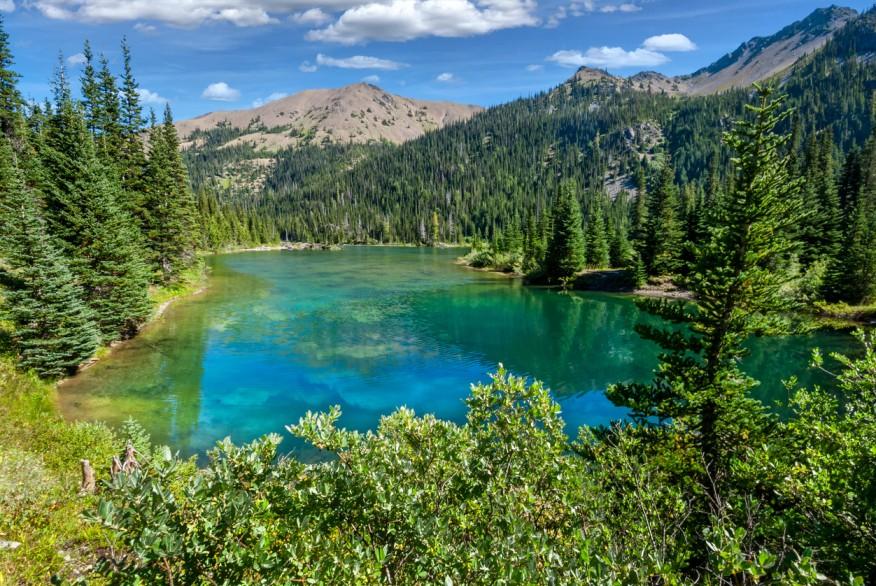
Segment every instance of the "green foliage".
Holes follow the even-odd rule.
[[[557,282],[561,279],[571,277],[583,268],[585,260],[585,246],[580,207],[575,184],[571,181],[566,181],[561,184],[551,212],[552,224],[552,230],[545,256],[544,268],[545,276],[549,282]]]
[[[3,311],[13,325],[12,335],[23,368],[34,368],[45,377],[60,377],[72,372],[95,351],[98,341],[97,332],[92,322],[92,315],[82,300],[82,292],[50,237],[40,214],[36,193],[24,184],[11,147],[6,138],[0,138],[0,230],[0,249],[5,261],[2,271],[4,285],[6,289]]]

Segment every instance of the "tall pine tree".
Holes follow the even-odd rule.
[[[584,240],[581,211],[577,195],[577,191],[574,181],[566,180],[560,184],[557,196],[554,202],[552,216],[552,231],[545,257],[545,276],[549,282],[556,283],[573,276],[582,269],[585,261]]]
[[[92,321],[92,315],[81,298],[81,291],[52,240],[40,215],[37,194],[26,186],[8,140],[0,136],[0,248],[4,259],[3,280],[6,291],[6,314],[14,329],[13,334],[23,368],[34,369],[42,376],[55,378],[70,374],[96,350],[98,342],[98,332]]]

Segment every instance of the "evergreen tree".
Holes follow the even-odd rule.
[[[630,235],[635,244],[636,251],[641,253],[644,248],[647,236],[648,212],[647,180],[641,162],[637,168],[635,177],[636,191],[636,197],[631,211],[630,226]]]
[[[118,168],[124,195],[124,208],[142,223],[146,174],[146,153],[141,136],[144,122],[138,84],[133,74],[132,57],[127,40],[123,38],[122,49],[124,68],[122,78],[120,122],[122,135],[120,141],[118,156]]]
[[[5,20],[0,15],[0,132],[7,137],[12,137],[15,126],[20,120],[20,114],[23,102],[17,87],[18,74],[12,70],[13,60],[8,34],[5,30]]]
[[[793,250],[792,234],[800,216],[799,185],[788,172],[788,157],[781,154],[788,138],[772,133],[788,114],[780,112],[781,100],[772,100],[770,90],[758,87],[759,105],[751,107],[754,119],[742,121],[726,137],[727,144],[736,151],[737,177],[733,191],[722,199],[706,242],[698,251],[695,271],[689,280],[696,307],[691,310],[685,302],[651,300],[640,303],[645,310],[683,327],[661,328],[640,324],[636,329],[646,338],[656,341],[664,350],[652,385],[625,384],[612,387],[607,394],[617,404],[630,408],[635,419],[644,424],[657,421],[671,425],[696,448],[688,463],[699,482],[703,497],[693,522],[699,524],[698,534],[713,520],[732,513],[732,500],[730,476],[734,473],[732,462],[743,468],[748,446],[756,444],[766,422],[763,406],[747,395],[756,383],[740,370],[739,361],[745,354],[744,342],[751,334],[783,330],[776,316],[789,308],[781,290],[789,278],[776,269],[777,262]],[[697,563],[702,565],[708,557],[709,546],[702,540]]]
[[[198,239],[194,208],[194,199],[189,188],[187,174],[179,153],[179,143],[169,106],[166,106],[163,124],[152,128],[150,135],[150,148],[147,166],[147,189],[143,206],[144,224],[147,240],[151,253],[153,267],[162,281],[168,282],[176,278],[180,270],[191,263],[194,258],[194,246]]]
[[[98,345],[98,336],[89,311],[81,298],[81,294],[59,251],[54,246],[39,211],[37,194],[25,185],[11,146],[5,137],[0,137],[0,249],[4,258],[3,279],[6,289],[6,314],[14,328],[13,337],[18,349],[21,365],[46,377],[59,377],[74,372],[78,366],[92,355]]]
[[[98,138],[97,143],[99,153],[107,165],[116,165],[122,145],[122,124],[121,119],[120,92],[115,78],[110,69],[107,58],[102,55],[100,61],[100,70],[98,74],[97,87],[99,110],[99,117],[97,121]]]
[[[81,84],[82,104],[87,125],[93,137],[97,138],[99,134],[99,126],[103,117],[101,110],[101,103],[100,90],[94,65],[94,57],[90,42],[85,40],[83,50],[83,55],[85,59],[81,79]]]
[[[683,236],[678,215],[678,197],[674,179],[674,170],[668,155],[661,169],[654,189],[649,193],[648,214],[645,243],[642,256],[649,274],[658,275],[676,273],[681,267],[681,257]]]
[[[552,231],[546,252],[545,261],[545,275],[549,282],[559,282],[564,279],[574,276],[583,266],[585,261],[584,248],[584,239],[580,206],[578,201],[576,187],[573,181],[567,180],[560,184],[557,196],[554,202],[552,217]]]
[[[41,159],[46,170],[46,208],[50,216],[53,233],[61,238],[70,261],[71,268],[78,277],[84,289],[85,299],[93,311],[103,337],[107,341],[132,334],[148,315],[149,305],[147,295],[149,275],[144,262],[141,241],[133,218],[120,205],[121,192],[115,176],[98,157],[81,113],[71,101],[66,101],[49,121],[41,146]]]
[[[585,262],[587,266],[594,268],[604,268],[610,265],[609,245],[605,219],[601,198],[594,198],[589,208],[587,223],[584,236],[585,248]]]
[[[869,301],[876,297],[876,129],[862,153],[851,152],[846,162],[840,188],[841,199],[850,203],[846,231],[840,252],[830,263],[824,289],[824,297],[830,301],[842,301],[854,304]]]

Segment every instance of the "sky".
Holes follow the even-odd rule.
[[[160,111],[168,101],[177,119],[190,118],[210,111],[249,108],[305,89],[335,87],[366,80],[396,94],[422,99],[445,100],[490,106],[547,89],[567,79],[579,65],[590,65],[623,76],[650,69],[669,75],[690,73],[713,62],[753,36],[769,35],[828,3],[810,0],[72,0],[0,0],[24,96],[39,100],[49,95],[49,79],[60,61],[74,80],[82,70],[82,42],[88,38],[95,53],[105,55],[116,73],[121,67],[120,40],[126,36],[132,49],[134,69],[145,105]],[[841,4],[861,11],[872,6],[872,1],[850,0]]]

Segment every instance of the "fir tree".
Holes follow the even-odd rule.
[[[99,153],[107,165],[115,165],[122,145],[122,128],[119,95],[119,90],[115,78],[110,69],[107,58],[102,55],[100,61],[100,70],[98,74],[98,88],[99,116],[97,120],[98,138],[97,143]]]
[[[99,133],[99,126],[102,118],[100,92],[96,71],[94,65],[94,57],[90,43],[87,39],[84,43],[83,54],[85,60],[81,77],[81,84],[82,104],[87,125],[90,132],[96,138]]]
[[[20,121],[20,114],[23,101],[17,87],[19,75],[12,70],[13,60],[8,33],[6,33],[4,19],[0,15],[0,131],[6,136],[11,138],[16,124]]]
[[[187,174],[179,153],[179,145],[169,106],[166,106],[164,123],[153,128],[150,134],[150,148],[147,166],[147,189],[143,206],[144,224],[147,240],[151,253],[153,268],[164,282],[172,281],[183,267],[191,263],[194,257],[194,245],[198,240],[194,209],[194,199],[189,189]]]
[[[6,286],[6,313],[14,329],[13,334],[23,367],[36,370],[41,376],[56,378],[71,373],[95,351],[98,343],[98,336],[89,311],[81,298],[81,291],[77,286],[60,253],[54,246],[39,212],[37,195],[25,185],[10,145],[4,136],[0,139],[0,242],[4,259],[3,280]]]
[[[658,275],[676,273],[681,267],[682,240],[683,236],[678,216],[678,197],[674,179],[674,169],[668,156],[660,171],[655,188],[649,193],[648,212],[645,243],[642,256],[649,274]]]
[[[603,268],[610,265],[609,245],[603,208],[601,198],[594,198],[588,211],[588,216],[587,223],[584,235],[585,249],[585,262],[587,266],[594,268]]]
[[[712,520],[728,513],[727,503],[731,461],[743,466],[747,446],[756,444],[765,424],[764,407],[747,395],[756,383],[740,370],[739,361],[745,354],[744,341],[754,333],[783,331],[777,315],[789,309],[781,290],[789,278],[776,269],[777,262],[793,250],[792,234],[800,216],[799,185],[788,172],[788,157],[781,154],[788,138],[774,134],[772,130],[788,116],[780,111],[781,100],[772,100],[770,90],[758,87],[760,104],[751,107],[754,119],[740,122],[724,139],[736,153],[737,176],[734,189],[722,199],[706,242],[698,251],[695,270],[689,282],[696,301],[693,310],[684,302],[651,300],[640,303],[645,310],[683,327],[662,328],[641,324],[636,329],[646,338],[656,341],[663,349],[660,366],[651,385],[629,384],[613,386],[608,393],[614,403],[630,408],[635,419],[644,424],[657,421],[670,424],[687,437],[696,451],[689,463],[699,480],[703,498],[693,522],[700,524],[699,531]],[[710,550],[704,540],[696,563],[704,563]]]
[[[552,217],[552,231],[545,257],[545,275],[549,282],[559,282],[575,275],[583,266],[585,261],[581,211],[574,182],[567,180],[560,184],[557,196],[554,202]]]
[[[41,147],[41,159],[46,170],[46,208],[50,216],[53,233],[59,236],[71,261],[71,267],[84,288],[85,298],[92,310],[105,341],[132,334],[148,314],[148,276],[139,234],[133,219],[120,205],[121,190],[116,177],[98,157],[81,113],[71,101],[66,101],[50,120]]]

